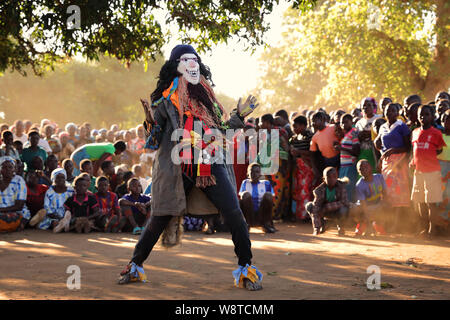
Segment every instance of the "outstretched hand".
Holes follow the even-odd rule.
[[[154,123],[153,111],[148,101],[149,100],[144,99],[140,99],[141,102],[143,107],[145,116],[147,121],[151,123]]]
[[[249,95],[247,99],[244,103],[241,103],[241,98],[239,98],[237,109],[238,112],[241,117],[245,117],[247,116],[254,111],[254,109],[260,104],[256,104],[257,100],[254,96],[250,95]]]

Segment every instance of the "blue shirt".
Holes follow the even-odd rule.
[[[250,179],[246,179],[242,182],[239,194],[240,195],[247,191],[252,195],[252,199],[253,205],[255,212],[259,210],[259,206],[262,200],[264,193],[269,192],[274,196],[274,191],[270,181],[266,180],[261,180],[257,183],[252,183]]]
[[[362,176],[359,180],[356,185],[356,197],[359,202],[365,200],[367,201],[368,205],[378,204],[381,199],[383,191],[387,188],[384,178],[381,174],[373,174],[373,178],[372,182],[366,181]]]
[[[129,194],[124,195],[122,198],[134,203],[135,202],[144,203],[142,204],[148,203],[151,199],[150,197],[143,194],[140,194],[138,198],[139,199],[135,199],[131,197],[133,196],[129,193]],[[135,207],[131,207],[133,214],[137,215],[141,214],[139,210]]]
[[[382,146],[382,152],[384,152],[391,148],[400,148],[405,146],[403,137],[410,135],[410,130],[407,125],[400,120],[397,120],[390,128],[388,122],[384,123],[380,128],[379,133],[380,138],[381,136]]]

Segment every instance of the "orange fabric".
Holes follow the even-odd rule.
[[[325,158],[332,158],[338,155],[340,153],[333,147],[333,142],[338,142],[338,138],[336,137],[334,125],[327,125],[324,129],[315,133],[312,138],[311,142],[310,151],[320,151]]]
[[[170,99],[173,104],[178,110],[179,114],[183,114],[182,113],[179,102],[178,95],[178,90],[174,91],[176,92],[173,92],[170,98]],[[170,89],[171,90],[173,86],[173,82],[172,82],[169,88],[166,89],[163,93],[164,98],[167,98],[170,93]]]

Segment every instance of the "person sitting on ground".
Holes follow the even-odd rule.
[[[92,161],[88,159],[85,159],[81,161],[80,165],[81,173],[87,173],[89,176],[89,182],[90,184],[88,190],[93,193],[95,193],[97,192],[96,183],[96,179],[93,175],[93,170]]]
[[[47,152],[42,148],[38,146],[38,144],[40,137],[38,132],[36,131],[29,131],[31,132],[27,135],[29,136],[30,147],[28,147],[24,148],[21,154],[21,159],[25,164],[25,171],[29,171],[30,166],[31,168],[31,163],[33,159],[37,156],[38,156],[45,162],[47,159]]]
[[[66,211],[64,204],[68,198],[74,194],[74,189],[66,183],[67,172],[62,168],[56,168],[51,175],[52,184],[45,194],[44,201],[44,210],[40,210],[30,222],[31,226],[37,225],[37,229],[45,230],[52,229],[55,234],[64,230],[68,231],[68,222],[70,222],[70,213],[66,215]]]
[[[124,141],[118,141],[114,143],[97,143],[87,144],[78,148],[74,151],[70,157],[74,164],[75,168],[75,174],[78,174],[78,170],[80,170],[80,164],[83,159],[88,159],[94,162],[92,175],[95,176],[98,174],[98,170],[103,162],[114,155],[119,155],[126,150],[126,145]]]
[[[62,166],[66,172],[67,176],[66,181],[70,184],[72,184],[75,178],[75,176],[73,176],[73,171],[74,167],[73,162],[69,159],[64,159],[62,162]]]
[[[119,200],[119,204],[121,208],[123,213],[128,220],[123,229],[123,231],[128,232],[132,230],[133,234],[141,234],[144,228],[146,222],[150,216],[150,202],[151,198],[143,194],[142,193],[140,184],[138,178],[131,178],[127,184],[129,193],[125,195]]]
[[[52,154],[50,154],[50,156],[49,154],[45,163],[45,168],[44,173],[46,177],[50,180],[52,171],[58,168],[58,159],[56,155]]]
[[[117,195],[109,190],[109,182],[108,178],[104,176],[101,176],[96,179],[96,186],[98,191],[95,196],[99,205],[99,209],[102,214],[95,222],[96,226],[102,231],[109,232],[117,232],[122,229],[126,222],[126,218],[121,219],[121,212],[120,207],[118,203],[118,199]]]
[[[39,178],[38,183],[39,184],[44,184],[48,186],[52,185],[50,178],[45,175],[44,170],[44,162],[40,156],[35,156],[32,160],[28,172],[36,172]]]
[[[88,233],[95,227],[94,222],[101,214],[97,200],[94,194],[93,194],[88,191],[89,183],[85,176],[81,175],[74,179],[75,188],[75,192],[72,196],[68,198],[64,205],[66,210],[66,215],[70,217],[69,230],[74,230],[78,233],[82,233],[80,232]],[[66,222],[68,220],[65,215]]]
[[[323,172],[323,176],[324,182],[319,185],[313,192],[314,196],[314,200],[306,204],[306,210],[311,217],[313,229],[313,235],[318,235],[325,232],[326,227],[324,218],[333,218],[337,220],[338,235],[341,236],[345,235],[344,225],[349,215],[350,203],[347,196],[346,185],[348,182],[348,178],[338,179],[337,169],[333,167],[326,167]]]
[[[39,175],[35,172],[31,171],[26,174],[27,194],[26,206],[30,211],[30,217],[31,219],[29,225],[33,227],[36,223],[32,224],[34,216],[41,210],[44,208],[44,201],[45,195],[49,187],[44,184],[39,184]]]
[[[0,181],[0,232],[5,232],[22,231],[30,218],[30,213],[26,206],[27,190],[25,180],[21,177],[15,174],[15,167],[16,163],[13,158],[7,156],[0,158],[0,174],[1,172]]]
[[[127,172],[123,173],[122,183],[115,189],[115,192],[119,198],[119,199],[123,197],[128,191],[128,181],[132,178],[134,177],[133,172],[129,171],[125,171]]]
[[[357,210],[355,211],[355,215],[358,221],[355,232],[355,236],[367,236],[380,234],[385,235],[383,224],[383,218],[382,214],[388,212],[389,204],[387,194],[387,187],[382,174],[372,173],[373,171],[370,163],[367,159],[358,160],[357,169],[361,177],[356,185]]]
[[[239,193],[240,201],[240,206],[249,227],[257,227],[262,226],[265,233],[274,233],[276,230],[273,225],[272,213],[274,190],[269,180],[260,180],[261,176],[261,166],[257,163],[251,163],[248,168],[248,175],[250,179],[246,179],[242,182]]]
[[[12,158],[16,160],[20,160],[20,155],[19,153],[14,146],[13,135],[12,131],[7,130],[2,132],[2,138],[3,144],[0,149],[0,157],[6,156],[10,156]]]

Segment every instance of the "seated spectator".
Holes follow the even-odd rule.
[[[123,173],[122,183],[116,188],[115,192],[119,198],[119,199],[123,197],[128,191],[128,182],[132,177],[133,179],[133,172],[129,171]],[[119,173],[118,174],[119,176]]]
[[[110,232],[117,232],[122,229],[125,224],[127,219],[124,216],[121,220],[121,212],[120,207],[118,203],[118,199],[117,195],[109,190],[109,182],[108,178],[104,176],[101,176],[96,179],[96,186],[98,191],[95,195],[99,206],[99,210],[102,215],[96,219],[96,225],[101,231]]]
[[[384,227],[382,225],[383,213],[386,212],[388,203],[387,192],[387,187],[384,179],[381,174],[374,173],[369,161],[364,159],[358,161],[357,165],[357,169],[361,177],[356,185],[356,190],[357,208],[355,214],[359,220],[355,232],[357,236],[362,235],[366,236],[380,234],[385,235]]]
[[[144,173],[141,165],[139,164],[135,164],[134,166],[133,164],[132,170],[134,177],[136,177],[139,181],[141,185],[142,189],[142,190],[146,190],[147,186],[148,188],[149,181],[144,177]]]
[[[17,140],[13,142],[13,145],[14,147],[17,151],[20,157],[21,153],[22,155],[23,149],[23,145],[21,141]]]
[[[59,134],[59,138],[61,146],[61,150],[58,154],[58,158],[61,159],[65,159],[70,158],[71,154],[74,152],[75,148],[75,146],[71,143],[69,141],[69,134],[66,132],[62,132]]]
[[[0,157],[6,156],[10,156],[12,158],[16,160],[20,160],[20,155],[19,153],[14,146],[13,138],[13,134],[11,131],[7,130],[2,132],[2,138],[3,144],[0,149]]]
[[[44,230],[52,229],[56,233],[60,232],[64,229],[68,232],[68,222],[70,222],[70,213],[66,215],[64,204],[68,198],[74,194],[74,189],[66,183],[66,173],[64,169],[58,168],[53,171],[51,175],[52,184],[45,194],[44,201],[44,211],[39,211],[34,218],[30,221],[30,225],[37,225],[37,228]]]
[[[107,160],[102,163],[101,167],[103,174],[107,177],[109,181],[110,191],[115,191],[118,185],[118,175],[116,174],[114,165],[112,161]]]
[[[62,166],[66,172],[67,176],[66,181],[70,184],[72,184],[75,178],[73,175],[73,171],[74,167],[72,161],[69,159],[64,159],[62,163]]]
[[[29,136],[30,147],[28,147],[24,148],[21,154],[21,159],[25,164],[25,171],[29,171],[30,166],[31,168],[31,163],[33,159],[37,156],[38,156],[45,162],[47,159],[47,152],[42,148],[38,146],[38,144],[40,137],[38,132],[34,131],[29,131],[31,132],[27,135]]]
[[[25,175],[24,174],[24,166],[23,162],[19,159],[20,160],[16,160],[16,175],[21,176],[23,179]]]
[[[89,184],[85,177],[81,175],[74,179],[75,188],[75,192],[72,196],[68,198],[64,205],[65,209],[67,210],[66,215],[70,216],[69,231],[74,229],[78,233],[89,233],[95,226],[94,222],[101,214],[99,210],[99,206],[95,195],[89,192],[88,191]],[[66,221],[65,227],[67,227],[67,223],[68,219]],[[64,219],[66,219],[65,215]]]
[[[51,182],[50,178],[45,175],[44,170],[44,163],[41,157],[40,156],[36,156],[31,160],[31,165],[28,172],[35,172],[37,173],[39,178],[38,183],[39,184],[44,184],[50,187],[51,183]]]
[[[44,126],[45,139],[49,145],[52,151],[51,153],[57,155],[62,149],[61,143],[57,137],[53,136],[55,132],[55,128],[52,124],[48,124]]]
[[[274,233],[276,230],[273,225],[272,213],[274,190],[269,180],[260,180],[261,176],[261,166],[257,163],[251,163],[248,168],[248,175],[250,179],[246,179],[242,182],[239,193],[240,201],[240,206],[249,227],[257,227],[262,226],[265,233]]]
[[[119,200],[119,204],[121,208],[123,213],[128,220],[123,229],[123,231],[128,232],[132,230],[134,235],[139,234],[143,231],[145,223],[150,216],[150,202],[151,198],[143,194],[142,193],[140,184],[138,178],[131,178],[127,184],[129,193],[125,195]]]
[[[16,163],[13,158],[5,156],[5,157],[0,158],[0,174],[1,172],[0,181],[0,232],[5,232],[22,231],[30,219],[30,215],[29,211],[25,205],[27,196],[27,190],[25,180],[21,177],[15,174],[15,167]]]
[[[88,190],[93,193],[95,193],[97,192],[96,183],[96,179],[93,175],[93,170],[92,161],[88,159],[85,159],[81,161],[80,165],[81,173],[86,173],[89,175],[89,179],[90,183]]]
[[[47,159],[45,163],[45,168],[44,173],[49,179],[51,178],[51,174],[53,171],[54,170],[58,168],[58,159],[56,155],[52,154],[50,154]]]
[[[32,224],[33,218],[38,212],[44,208],[44,202],[45,194],[49,187],[44,184],[39,184],[39,175],[35,172],[31,171],[26,174],[27,196],[26,205],[30,212],[30,226],[34,226],[36,223]]]
[[[343,179],[338,179],[337,169],[333,167],[327,167],[323,173],[324,182],[313,190],[314,200],[306,204],[306,209],[310,216],[312,221],[313,230],[313,235],[317,235],[325,232],[325,217],[329,218],[333,218],[337,220],[338,235],[341,236],[345,235],[344,224],[349,214],[350,204],[347,197],[346,188],[347,181]]]

